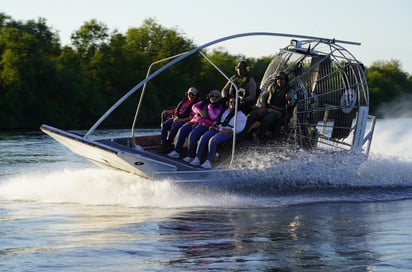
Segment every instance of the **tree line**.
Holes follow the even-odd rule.
[[[40,18],[23,22],[14,20],[4,13],[0,13],[0,130],[38,129],[41,123],[45,123],[62,128],[79,129],[89,128],[111,105],[146,76],[147,68],[153,61],[196,48],[195,44],[176,29],[163,27],[150,18],[145,20],[140,27],[129,28],[125,34],[110,30],[105,24],[94,19],[84,23],[80,28],[71,34],[71,45],[61,45],[57,32],[47,25],[46,19]],[[189,57],[184,63],[176,65],[159,75],[149,83],[150,92],[147,92],[145,102],[140,110],[139,126],[159,125],[160,113],[165,107],[176,105],[190,86],[195,86],[204,97],[211,89],[220,89],[227,81],[222,77],[218,77],[202,57],[196,54]],[[400,62],[396,60],[378,61],[366,68],[370,91],[371,112],[379,115],[386,112],[379,112],[380,107],[394,103],[400,98],[409,100],[412,95],[412,77],[402,70]],[[138,98],[137,93],[124,103],[103,123],[101,127],[131,127]],[[221,49],[215,49],[211,52],[207,52],[209,58],[225,71],[234,71],[234,65],[241,59],[246,59],[244,55],[232,55]],[[272,56],[257,58],[247,58],[257,82],[259,82]]]

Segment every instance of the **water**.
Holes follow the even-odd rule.
[[[412,269],[412,219],[410,212],[412,205],[412,166],[411,119],[378,120],[370,157],[366,162],[354,157],[331,156],[325,159],[303,154],[293,165],[279,164],[258,179],[246,181],[222,182],[222,186],[200,187],[177,185],[172,182],[152,182],[127,174],[101,169],[76,156],[47,136],[37,132],[14,135],[0,133],[0,271],[314,271],[408,271]]]

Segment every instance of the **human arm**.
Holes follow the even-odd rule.
[[[201,109],[201,106],[203,102],[201,101],[197,103],[192,106],[192,111],[196,114],[197,114],[203,118],[207,118],[208,116],[208,112],[205,110]]]
[[[232,95],[231,93],[231,89],[234,88],[233,85],[234,81],[236,77],[236,75],[232,75],[225,85],[222,90],[221,93],[222,98],[228,98]]]
[[[241,100],[244,102],[251,103],[249,102],[254,102],[256,99],[256,82],[253,77],[251,77],[248,82],[246,86],[245,85],[246,89],[245,92],[247,95]]]
[[[242,132],[245,128],[246,126],[247,118],[245,114],[241,111],[238,111],[236,115],[236,129],[234,126],[235,117],[233,116],[230,120],[226,126],[222,126],[218,129],[221,131],[219,132],[224,134],[229,133],[233,134],[233,133],[235,130],[237,135],[238,134]],[[223,115],[222,118],[224,118],[227,116]]]
[[[285,94],[285,97],[287,101],[288,106],[293,106],[295,104],[296,100],[295,95],[295,91],[294,89],[290,89],[290,91]]]

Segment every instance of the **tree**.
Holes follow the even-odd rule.
[[[74,32],[71,36],[71,41],[73,45],[80,55],[87,59],[94,55],[95,51],[99,49],[103,45],[107,44],[109,35],[108,32],[108,27],[103,23],[99,22],[95,19],[93,19],[87,22],[86,22],[81,26],[79,30]]]
[[[152,112],[159,112],[164,108],[168,106],[176,105],[181,98],[182,94],[191,86],[196,86],[198,76],[202,68],[200,58],[197,54],[188,58],[180,64],[174,66],[160,74],[150,82],[146,96],[147,105],[142,109],[141,114],[147,121],[147,123],[158,123],[159,115]],[[141,27],[128,29],[126,36],[127,40],[126,48],[130,54],[137,51],[146,56],[141,58],[145,65],[144,70],[145,75],[150,63],[196,48],[192,41],[187,39],[175,29],[167,29],[158,24],[152,19],[146,19]],[[154,66],[152,72],[156,71],[159,67],[168,62],[164,62]]]
[[[412,84],[411,77],[401,69],[401,63],[397,60],[392,60],[388,61],[375,61],[367,70],[367,81],[368,79],[370,97],[371,111],[379,116],[383,116],[386,114],[393,116],[398,116],[401,114],[399,106],[401,101],[409,100],[412,96]]]
[[[42,109],[42,105],[44,94],[52,87],[48,84],[53,81],[55,74],[55,70],[54,65],[51,59],[58,52],[59,44],[55,34],[47,27],[45,19],[40,18],[36,21],[30,20],[26,23],[17,22],[11,20],[6,22],[0,30],[0,52],[1,56],[0,67],[0,115],[2,119],[0,123],[1,128],[28,128],[34,123],[41,123],[41,116],[40,111],[32,111],[37,108]]]
[[[166,28],[158,24],[152,19],[146,19],[140,27],[131,28],[124,34],[115,31],[110,33],[106,25],[93,19],[85,23],[72,36],[72,46],[61,47],[57,34],[52,28],[48,27],[45,19],[41,18],[24,22],[17,21],[0,12],[0,129],[37,129],[42,122],[64,128],[88,128],[117,100],[146,77],[147,69],[152,62],[192,50],[196,45],[176,29]],[[159,121],[159,113],[166,107],[176,105],[186,90],[192,86],[196,87],[203,98],[212,89],[221,89],[227,81],[200,53],[196,53],[159,74],[149,82],[139,117],[139,126],[157,125]],[[412,102],[412,76],[404,72],[398,60],[374,62],[366,71],[369,84],[371,112],[380,116],[399,116]],[[271,58],[270,56],[257,59],[247,58],[243,55],[231,55],[226,50],[219,48],[208,53],[207,49],[201,51],[229,77],[233,74],[235,65],[245,58],[258,85]],[[136,94],[123,103],[102,126],[128,127],[132,121],[141,89]],[[166,63],[153,66],[152,73]]]

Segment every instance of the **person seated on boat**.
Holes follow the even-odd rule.
[[[158,151],[162,153],[168,152],[171,150],[174,139],[180,127],[193,118],[195,113],[192,111],[192,107],[195,103],[199,101],[198,90],[194,87],[190,87],[187,92],[187,96],[180,102],[178,104],[176,108],[170,111],[172,115],[166,120],[162,123],[161,128],[161,144]]]
[[[185,161],[190,161],[191,164],[195,166],[199,166],[203,168],[208,169],[212,168],[211,162],[216,154],[216,149],[219,144],[232,139],[234,133],[239,134],[245,129],[246,125],[247,118],[245,114],[239,109],[236,115],[236,128],[234,127],[235,123],[235,98],[231,98],[228,102],[229,106],[223,113],[219,119],[210,126],[208,131],[203,134],[200,139],[197,148],[195,158],[187,157],[188,159]],[[208,152],[206,160],[202,163],[201,162],[202,155],[206,148],[207,147]]]
[[[230,77],[230,79],[223,88],[221,92],[222,98],[227,101],[231,97],[236,97],[234,83],[238,90],[240,101],[240,108],[246,115],[250,112],[254,105],[256,101],[256,93],[257,91],[256,82],[253,76],[249,73],[248,65],[246,61],[240,61],[235,67],[236,74]]]
[[[198,102],[192,106],[192,109],[195,114],[193,118],[187,123],[180,127],[177,134],[177,139],[174,150],[167,155],[173,158],[178,158],[182,156],[185,151],[184,144],[188,136],[189,138],[189,144],[188,148],[196,149],[198,140],[204,132],[208,130],[210,125],[217,119],[220,114],[224,109],[223,105],[221,103],[221,96],[219,90],[212,90],[208,95],[207,99],[203,101]]]
[[[246,131],[247,134],[257,133],[258,139],[263,140],[267,130],[276,131],[280,129],[280,123],[281,119],[286,113],[286,106],[294,104],[293,90],[290,85],[288,76],[285,72],[281,72],[276,76],[275,83],[269,86],[260,106],[255,107],[250,113],[247,118]]]

